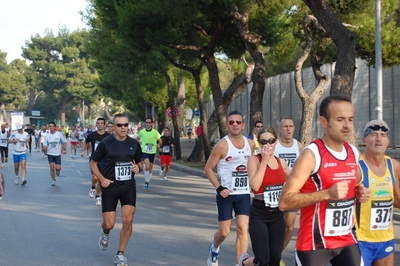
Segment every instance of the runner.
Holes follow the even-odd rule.
[[[13,159],[14,161],[15,183],[17,186],[19,182],[19,168],[21,164],[21,174],[22,180],[21,185],[25,185],[27,184],[26,175],[26,152],[28,145],[29,139],[29,135],[28,133],[23,131],[23,125],[18,123],[17,127],[17,131],[14,131],[10,136],[8,142],[10,143],[14,143]]]
[[[43,143],[43,153],[47,156],[50,168],[50,173],[52,181],[51,185],[54,186],[56,185],[56,176],[58,177],[60,175],[61,167],[61,154],[66,154],[67,141],[61,132],[56,131],[56,125],[54,122],[50,122],[49,125],[50,132],[47,134]]]
[[[29,134],[29,144],[28,146],[29,150],[29,154],[31,157],[32,141],[32,137],[34,136],[34,132],[31,128],[29,124],[27,124],[25,129],[23,130]]]
[[[396,160],[384,155],[390,141],[389,136],[389,128],[385,121],[379,120],[372,120],[366,124],[362,140],[365,146],[365,151],[361,156],[359,164],[360,173],[363,177],[363,185],[371,190],[371,197],[368,201],[363,203],[357,202],[355,212],[356,219],[355,223],[356,227],[356,233],[362,257],[365,265],[384,266],[394,266],[395,262],[394,258],[395,244],[393,222],[393,207],[400,208],[400,190],[399,186],[400,178],[400,163]]]
[[[40,149],[40,130],[38,126],[37,125],[34,131],[35,145],[35,150],[36,148],[39,153]]]
[[[81,157],[85,157],[85,152],[86,146],[87,144],[91,144],[91,154],[95,154],[94,153],[100,141],[110,135],[109,133],[105,131],[105,119],[103,118],[98,118],[96,121],[97,131],[94,131],[88,134],[83,144],[82,148]],[[98,183],[98,179],[92,172],[92,177],[91,182],[92,184],[89,193],[90,198],[94,198],[96,194],[96,204],[97,206],[101,206],[101,186],[99,182]],[[89,160],[89,164],[90,164],[91,158],[90,156]],[[99,165],[101,168],[101,161]]]
[[[141,142],[142,152],[142,158],[144,166],[144,177],[145,181],[144,190],[149,192],[149,183],[152,176],[152,172],[156,151],[156,145],[158,149],[162,144],[161,136],[157,130],[153,128],[153,118],[149,117],[145,119],[146,127],[145,129],[140,131],[138,135],[137,140]]]
[[[362,203],[369,199],[369,190],[360,185],[356,187],[361,178],[357,174],[357,168],[359,153],[355,147],[346,142],[353,128],[354,109],[350,99],[340,95],[332,95],[325,98],[321,103],[319,109],[319,120],[324,132],[323,137],[314,141],[303,150],[296,162],[288,179],[283,188],[279,203],[279,208],[284,211],[300,209],[300,223],[297,237],[295,254],[296,258],[296,265],[322,266],[330,262],[332,266],[356,266],[363,265],[355,234],[352,229],[353,225],[352,213],[356,196]]]
[[[247,173],[247,161],[254,151],[254,142],[241,134],[245,126],[242,114],[237,111],[233,111],[227,115],[227,123],[228,135],[223,138],[215,145],[205,166],[205,173],[212,184],[216,189],[216,198],[218,214],[219,227],[214,235],[213,242],[209,248],[209,253],[207,261],[207,266],[217,266],[218,262],[220,245],[230,233],[232,224],[232,213],[234,210],[236,217],[236,256],[235,261],[237,263],[241,254],[247,253],[248,245],[248,227],[250,208],[250,190]],[[213,170],[217,167],[218,177]]]
[[[40,148],[43,152],[43,144],[45,137],[48,132],[48,125],[44,126],[42,126],[41,130],[39,136],[40,134]],[[42,151],[42,158],[45,159],[46,157],[46,156]]]
[[[128,129],[128,117],[122,114],[118,114],[114,116],[113,122],[115,126],[115,130],[114,134],[103,139],[98,145],[93,155],[90,163],[90,167],[94,175],[97,176],[102,187],[102,210],[103,214],[102,233],[99,239],[99,247],[103,250],[108,250],[109,235],[115,224],[116,220],[116,208],[119,200],[121,204],[122,227],[120,232],[119,247],[114,262],[118,266],[124,266],[128,265],[124,252],[128,243],[132,230],[132,224],[135,211],[136,201],[136,184],[134,176],[139,172],[142,164],[141,159],[142,155],[139,143],[134,139],[127,137]],[[98,163],[102,160],[102,165],[99,170]]]
[[[5,168],[5,163],[9,162],[8,161],[8,138],[10,137],[11,133],[8,131],[6,131],[5,124],[2,124],[1,126],[0,139],[0,147],[1,161],[2,165],[1,168]]]
[[[278,130],[280,134],[275,150],[274,155],[285,160],[290,170],[292,170],[293,164],[300,154],[301,150],[305,147],[293,137],[295,130],[294,122],[291,117],[286,117],[281,119],[278,126]],[[284,250],[289,243],[291,239],[292,234],[297,215],[297,210],[292,210],[284,212],[286,227],[285,239],[284,244]]]
[[[75,154],[76,156],[76,152],[78,141],[78,131],[75,126],[73,126],[70,131],[69,134],[70,138],[71,154],[71,158],[74,158]]]
[[[257,121],[256,120],[255,125],[251,133],[248,137],[250,139],[254,141],[255,143],[255,149],[254,154],[260,154],[261,152],[261,147],[259,143],[258,142],[258,134],[263,127],[263,125],[262,121]]]
[[[268,127],[260,130],[257,138],[262,148],[261,154],[251,156],[248,162],[247,166],[250,182],[254,195],[250,211],[249,226],[249,230],[254,257],[251,257],[247,254],[242,254],[239,261],[239,265],[243,266],[264,265],[275,266],[279,266],[284,245],[285,225],[284,213],[278,208],[279,196],[281,193],[283,185],[290,173],[289,167],[287,165],[285,160],[274,155],[278,137],[274,127]]]
[[[163,131],[164,133],[162,137],[161,135],[162,144],[159,149],[161,166],[160,175],[166,181],[168,181],[168,177],[167,177],[170,170],[172,159],[172,148],[176,147],[175,146],[174,143],[174,139],[170,134],[170,129],[166,126]]]

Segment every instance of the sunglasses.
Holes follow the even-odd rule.
[[[127,127],[128,127],[129,123],[123,123],[125,124],[116,123],[118,124],[114,124],[118,127],[124,127],[122,126]]]
[[[271,145],[275,143],[276,142],[276,138],[271,138],[267,140],[265,139],[260,139],[259,141],[260,145],[264,145],[271,144]]]
[[[144,123],[149,124],[153,123],[151,122],[145,121],[147,122]]]
[[[240,121],[235,120],[237,121],[231,120],[227,123],[230,125],[234,125],[235,122],[237,125],[240,125],[244,122]]]
[[[256,126],[256,128],[262,128],[264,126]]]
[[[374,130],[372,131],[380,131],[387,132],[389,131],[388,128],[384,127],[386,126],[377,125],[373,125],[367,128]]]

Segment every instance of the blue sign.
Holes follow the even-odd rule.
[[[195,110],[194,113],[195,116],[200,116],[200,110]]]
[[[76,120],[78,121],[76,122],[78,122],[82,121],[81,120],[80,116],[79,118],[78,116]]]

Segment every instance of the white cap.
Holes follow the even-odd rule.
[[[23,125],[19,123],[17,126],[17,130],[19,130],[23,129]]]

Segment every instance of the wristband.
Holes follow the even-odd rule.
[[[220,192],[228,188],[222,186],[221,184],[216,190],[217,193],[220,194]]]

